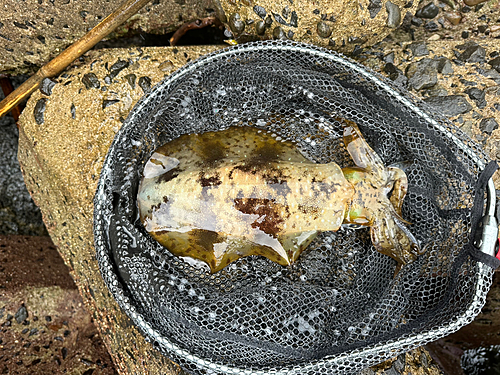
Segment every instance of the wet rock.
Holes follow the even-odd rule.
[[[376,16],[380,11],[382,7],[382,5],[381,0],[370,0],[369,3],[368,8],[370,15],[370,16],[372,19],[376,17]]]
[[[93,73],[88,73],[83,76],[82,81],[87,89],[94,88],[98,89],[100,88],[100,84],[99,80],[95,74]]]
[[[408,48],[409,49],[411,50],[414,57],[424,56],[429,54],[429,52],[425,43],[426,42],[416,42],[409,45]]]
[[[328,38],[331,34],[332,31],[329,25],[326,23],[322,21],[321,21],[317,23],[317,32],[320,37],[324,38]]]
[[[437,83],[437,61],[427,58],[425,58],[413,63],[409,64],[406,70],[406,76],[408,79],[408,83],[413,89],[418,90],[429,88],[433,86]]]
[[[450,23],[454,25],[458,25],[460,22],[462,18],[462,16],[460,12],[456,11],[451,11],[449,12],[445,12],[444,15],[445,19],[447,19]]]
[[[442,96],[430,97],[423,100],[446,116],[450,117],[469,112],[472,108],[472,107],[464,96],[458,95],[452,95],[448,96]]]
[[[278,26],[273,29],[273,38],[276,39],[286,39],[286,36],[284,30],[279,26]]]
[[[486,118],[481,120],[479,124],[479,129],[483,132],[489,134],[487,135],[491,135],[494,130],[498,129],[498,124],[494,117],[489,117],[491,118]]]
[[[472,100],[476,103],[477,107],[481,109],[485,107],[487,103],[486,104],[485,97],[485,93],[484,91],[477,88],[470,88],[463,91],[469,96],[469,98]]]
[[[253,11],[260,17],[264,20],[267,14],[266,10],[261,6],[256,5],[256,6],[253,7]]]
[[[439,26],[436,22],[432,21],[428,21],[424,26],[425,29],[431,32],[434,32],[439,30]]]
[[[255,25],[255,30],[257,35],[264,35],[266,28],[266,26],[263,20],[259,20]]]
[[[49,78],[44,78],[46,79],[43,79],[40,85],[40,90],[44,95],[49,96],[52,94],[52,90],[54,86],[55,86],[57,82]]]
[[[111,66],[109,70],[110,72],[109,76],[111,80],[112,79],[115,78],[123,69],[129,66],[129,62],[125,60],[119,60]]]
[[[230,16],[229,21],[229,25],[233,33],[237,35],[241,34],[244,30],[245,28],[245,24],[241,19],[240,15],[238,13],[234,13]]]
[[[24,322],[27,318],[28,316],[28,312],[25,306],[23,304],[17,311],[14,316],[17,323],[20,324]]]
[[[494,69],[498,72],[500,73],[500,56],[497,57],[489,61],[488,64]]]
[[[463,51],[457,58],[462,61],[470,63],[479,62],[485,62],[485,49],[476,43],[474,42],[470,42],[463,45],[457,46],[460,50],[462,46]]]
[[[387,1],[385,5],[388,14],[386,23],[387,27],[392,28],[396,28],[400,25],[401,21],[401,12],[398,6],[389,1]]]
[[[38,100],[34,108],[34,117],[37,124],[40,125],[44,123],[44,114],[46,106],[47,99],[43,98]]]
[[[420,9],[416,12],[415,16],[420,18],[431,19],[435,18],[438,14],[439,13],[439,9],[435,4],[431,2]]]

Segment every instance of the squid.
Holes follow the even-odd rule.
[[[370,228],[371,242],[376,250],[396,260],[399,267],[415,260],[422,252],[418,242],[406,226],[411,224],[402,218],[402,206],[408,187],[407,176],[403,170],[395,166],[386,167],[381,159],[368,144],[356,124],[348,119],[338,119],[343,126],[343,141],[355,166],[342,168],[334,162],[322,164],[316,163],[304,157],[292,142],[283,141],[262,130],[250,127],[232,127],[222,131],[184,135],[156,149],[145,165],[137,197],[140,220],[150,236],[176,256],[205,262],[213,274],[240,258],[252,255],[265,257],[283,266],[292,265],[320,232],[336,231],[343,227],[356,228]]]

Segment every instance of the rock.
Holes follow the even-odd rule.
[[[464,0],[464,3],[469,6],[474,6],[485,2],[488,0]]]
[[[100,83],[95,74],[93,73],[88,73],[83,76],[82,81],[84,84],[87,90],[91,88],[94,88],[99,89],[100,87]]]
[[[24,322],[27,318],[28,317],[28,313],[26,308],[23,304],[17,311],[14,316],[17,323],[20,324]]]
[[[431,32],[434,32],[439,30],[439,26],[436,22],[432,21],[428,21],[424,26],[425,29]]]
[[[484,91],[477,88],[470,88],[463,91],[468,95],[470,99],[474,100],[478,108],[483,109],[486,105],[485,97],[485,93]]]
[[[488,64],[494,69],[498,72],[500,73],[500,56],[497,57],[489,61]]]
[[[452,95],[448,96],[442,96],[430,97],[423,100],[446,116],[450,117],[469,112],[472,108],[465,97],[460,95]]]
[[[442,57],[437,59],[438,63],[437,68],[438,72],[446,75],[451,74],[454,72],[453,67],[450,60],[448,58]]]
[[[278,26],[276,26],[273,30],[273,38],[276,39],[285,39],[286,37],[285,33],[282,27]]]
[[[426,90],[422,93],[427,96],[446,96],[449,94],[447,90],[442,86],[439,83]]]
[[[49,96],[51,95],[53,87],[54,87],[57,82],[49,78],[44,78],[46,79],[43,79],[39,89],[44,95]]]
[[[437,83],[437,61],[428,58],[424,58],[417,62],[413,62],[408,65],[406,72],[406,76],[408,79],[408,83],[414,90],[419,90],[431,87]]]
[[[416,12],[415,17],[423,18],[427,19],[431,19],[435,18],[438,14],[439,13],[439,9],[435,4],[431,2],[420,9]]]
[[[424,56],[429,54],[429,52],[425,43],[426,42],[414,42],[409,45],[408,48],[409,49],[411,50],[414,57]]]
[[[384,72],[388,74],[388,76],[396,85],[405,87],[407,84],[408,80],[404,73],[392,63],[387,63],[384,67]]]
[[[43,98],[42,98],[37,101],[37,102],[34,109],[34,116],[35,120],[38,125],[42,125],[44,122],[44,114],[46,106],[47,99]]]
[[[453,25],[458,25],[462,19],[462,16],[460,12],[456,11],[450,11],[444,13],[444,17]]]
[[[383,61],[387,63],[394,63],[395,52],[391,52],[389,53],[383,57]]]
[[[109,76],[111,80],[112,79],[115,78],[123,69],[129,66],[129,62],[125,60],[120,60],[120,59],[112,65],[111,66],[109,70],[110,72]]]
[[[489,117],[491,118],[486,118],[481,120],[479,124],[479,129],[483,132],[489,134],[487,135],[491,135],[494,130],[498,129],[498,124],[494,117]]]
[[[317,33],[320,37],[324,38],[328,38],[331,35],[332,31],[329,25],[326,23],[322,21],[319,21],[317,25]]]
[[[462,61],[470,63],[479,62],[485,62],[485,51],[483,47],[474,42],[471,42],[461,46],[457,46],[457,48],[461,47],[465,47],[462,52],[457,58]]]
[[[213,3],[220,3],[224,13],[228,15],[239,14],[241,22],[247,25],[239,35],[234,29],[234,25],[228,27],[232,32],[233,38],[226,36],[227,39],[235,39],[239,44],[251,40],[262,40],[275,39],[275,29],[278,25],[284,31],[280,34],[297,41],[335,49],[346,54],[352,54],[354,47],[359,54],[362,48],[373,45],[382,40],[401,24],[403,16],[407,13],[414,13],[418,5],[417,1],[401,0],[367,0],[363,2],[350,2],[346,0],[317,2],[306,0],[284,0],[279,2],[266,0],[252,1],[220,0]],[[254,22],[251,26],[247,22]]]
[[[421,18],[413,17],[410,22],[411,22],[411,24],[417,27],[419,27],[423,25],[423,20]]]
[[[245,28],[245,24],[246,23],[241,20],[241,16],[237,13],[232,13],[229,19],[229,24],[230,28],[235,35],[237,36],[243,32]]]
[[[390,1],[387,1],[385,5],[388,14],[386,23],[387,27],[392,28],[396,28],[400,25],[401,21],[401,12],[399,7],[395,4]]]

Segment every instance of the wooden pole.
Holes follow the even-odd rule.
[[[148,0],[126,0],[121,6],[102,21],[84,36],[65,50],[59,55],[48,63],[40,68],[36,73],[0,102],[0,118],[4,115],[38,88],[43,79],[53,77],[57,75],[76,59],[81,56],[130,17],[136,13],[150,1]]]

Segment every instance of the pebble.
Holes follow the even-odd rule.
[[[255,25],[256,34],[259,35],[264,35],[266,28],[266,26],[263,20],[259,20]]]
[[[438,72],[446,75],[451,74],[454,72],[453,67],[451,62],[448,58],[444,57],[441,57],[437,59],[438,63],[437,68]]]
[[[440,35],[436,34],[433,35],[426,40],[430,41],[436,41],[440,39]]]
[[[321,21],[317,23],[317,33],[319,36],[323,38],[327,38],[331,35],[332,31],[329,25],[322,21]]]
[[[135,89],[136,85],[136,75],[132,73],[133,74],[129,74],[124,77],[127,81],[133,90]]]
[[[73,119],[77,118],[76,117],[76,108],[74,104],[72,103],[70,108],[70,112]]]
[[[398,6],[389,1],[387,1],[385,5],[388,15],[387,19],[386,24],[389,28],[396,28],[400,25],[401,21],[401,12]]]
[[[273,16],[276,21],[277,22],[283,25],[288,26],[288,24],[283,18],[280,14],[272,12]]]
[[[469,88],[463,91],[469,96],[469,98],[472,100],[476,103],[477,107],[481,109],[485,107],[486,106],[485,93],[484,91],[477,88]]]
[[[438,62],[435,60],[427,58],[423,58],[417,62],[413,62],[409,64],[406,70],[406,75],[408,79],[408,83],[413,89],[418,90],[429,88],[433,86],[437,83],[437,68]]]
[[[292,11],[290,19],[290,26],[294,27],[298,27],[298,17],[296,12],[294,11]]]
[[[383,61],[387,63],[394,63],[395,56],[395,52],[390,52],[390,53],[386,55],[383,57]]]
[[[382,7],[382,3],[381,0],[369,0],[368,11],[369,9],[370,16],[372,19],[375,18],[380,11]]]
[[[450,117],[469,112],[472,108],[472,107],[465,97],[460,95],[452,95],[448,96],[440,96],[430,97],[423,100],[446,116]]]
[[[487,135],[491,135],[494,130],[498,129],[498,124],[494,117],[493,117],[482,119],[479,125],[479,129],[483,132],[489,134]]]
[[[461,35],[463,39],[467,39],[469,36],[469,32],[465,30],[463,31],[462,31]]]
[[[451,12],[446,12],[444,13],[444,17],[453,25],[455,25],[459,24],[462,18],[462,16],[460,12],[456,11],[449,11]]]
[[[435,4],[431,2],[420,9],[416,12],[415,16],[419,18],[431,19],[435,18],[438,14],[439,13],[439,9]]]
[[[410,49],[411,50],[414,57],[424,56],[429,54],[429,52],[425,43],[426,42],[415,42],[408,45],[408,49]]]
[[[424,21],[420,18],[414,17],[411,19],[411,24],[417,27],[418,27],[422,26],[423,22]]]
[[[425,29],[431,32],[434,32],[439,30],[439,26],[436,22],[432,21],[428,21],[424,26]]]
[[[499,56],[495,58],[494,59],[489,61],[488,64],[494,69],[498,72],[500,73],[500,56]]]
[[[261,6],[256,5],[253,7],[253,11],[260,17],[264,20],[267,14],[266,10]]]
[[[474,6],[482,3],[488,0],[464,0],[464,3],[469,6]]]
[[[52,90],[54,86],[55,86],[57,82],[49,78],[44,78],[46,79],[43,79],[40,85],[40,89],[41,93],[47,96],[49,96],[52,94]]]
[[[148,91],[151,87],[151,80],[150,78],[146,76],[143,76],[139,78],[138,84],[142,89],[144,93]]]
[[[241,19],[240,15],[237,13],[232,13],[229,19],[229,25],[233,33],[237,35],[241,34],[244,30],[245,26],[245,24]]]
[[[109,106],[119,102],[119,100],[103,100],[102,104],[102,108],[103,110]]]
[[[111,80],[112,79],[115,78],[123,69],[129,66],[129,62],[125,60],[119,60],[113,64],[110,68],[109,70],[110,72],[109,76]]]
[[[388,75],[388,76],[396,85],[405,87],[407,84],[408,80],[404,73],[392,63],[388,62],[384,67],[384,73],[385,71]]]
[[[429,89],[424,92],[424,95],[429,96],[448,96],[449,93],[448,92],[444,87],[439,84],[436,84]]]
[[[485,49],[476,43],[475,42],[471,42],[466,45],[462,45],[466,46],[462,53],[457,57],[461,61],[470,63],[479,62],[485,62]],[[461,46],[457,46],[457,48],[461,47]]]
[[[20,307],[15,314],[14,317],[17,323],[20,324],[26,320],[28,316],[28,313],[26,308],[24,305]]]
[[[44,123],[44,113],[46,106],[47,99],[43,98],[38,100],[34,108],[34,117],[37,124],[40,125]]]
[[[286,39],[286,35],[284,31],[280,26],[276,26],[273,30],[273,38],[276,39]]]
[[[83,76],[82,81],[83,82],[87,90],[91,88],[95,88],[98,89],[100,88],[100,84],[99,80],[95,74],[93,73],[88,73]]]

